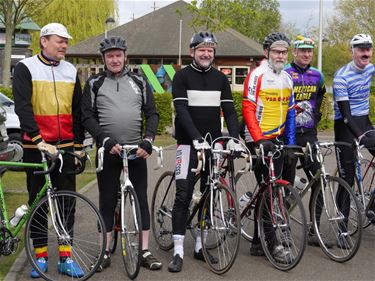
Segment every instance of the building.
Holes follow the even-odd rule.
[[[23,59],[32,55],[32,50],[29,48],[32,42],[32,36],[29,32],[41,30],[39,26],[31,20],[25,21],[18,25],[17,26],[15,32],[14,40],[12,48],[11,63],[11,73],[13,73],[14,68],[17,62]],[[1,19],[0,21],[0,79],[2,82],[2,71],[4,52],[4,47],[6,43],[5,40],[5,27]]]
[[[190,25],[192,21],[192,13],[186,8],[190,5],[182,1],[178,1],[137,19],[108,31],[108,36],[121,36],[127,40],[128,48],[128,62],[130,69],[136,72],[140,70],[144,72],[153,86],[159,78],[153,75],[159,71],[161,65],[168,66],[172,65],[174,71],[191,63],[191,59],[188,48],[190,40],[195,31]],[[242,90],[244,81],[248,73],[263,57],[262,45],[232,29],[228,28],[224,31],[215,33],[219,43],[216,54],[215,65],[221,71],[226,74],[232,86],[232,90]],[[100,41],[104,38],[105,34],[101,34],[83,41],[69,48],[66,57],[78,68],[82,81],[86,80],[90,74],[97,73],[103,69],[102,59],[98,49]],[[170,80],[175,72],[167,67],[165,72]]]

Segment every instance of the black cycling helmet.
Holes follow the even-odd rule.
[[[284,33],[280,32],[273,32],[275,33],[271,33],[266,36],[263,43],[263,48],[264,50],[269,49],[274,42],[280,41],[284,41],[286,42],[288,47],[290,46],[290,41],[289,39]]]
[[[113,49],[119,49],[124,51],[124,53],[127,49],[127,45],[126,42],[123,38],[119,37],[109,37],[111,38],[106,38],[101,41],[99,49],[102,54],[103,54],[107,51]]]
[[[190,42],[190,48],[194,49],[201,46],[204,46],[216,48],[217,44],[217,40],[214,34],[210,32],[205,31],[201,31],[193,35]]]

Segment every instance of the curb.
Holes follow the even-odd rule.
[[[22,271],[28,261],[26,254],[25,247],[19,254],[9,271],[5,277],[4,281],[14,281],[18,280],[17,278],[18,274]],[[97,184],[97,182],[96,178],[90,182],[83,187],[83,188],[78,191],[80,193],[84,193]]]

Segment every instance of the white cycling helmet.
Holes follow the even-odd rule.
[[[355,47],[366,48],[370,48],[373,46],[373,42],[371,36],[367,34],[357,34],[351,39],[350,44],[350,45],[353,49]]]

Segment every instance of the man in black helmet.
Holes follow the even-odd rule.
[[[199,32],[192,37],[190,44],[190,56],[194,59],[191,64],[175,74],[172,86],[173,101],[176,110],[175,129],[175,136],[177,140],[176,163],[176,197],[172,213],[172,221],[174,248],[173,258],[168,267],[169,272],[180,272],[182,268],[184,252],[183,246],[188,214],[188,210],[194,187],[194,181],[195,173],[191,172],[191,168],[197,167],[197,151],[209,147],[209,140],[204,138],[207,133],[211,135],[210,140],[221,136],[220,110],[223,110],[230,136],[238,138],[239,134],[239,127],[236,113],[233,105],[233,101],[229,83],[224,74],[212,67],[217,43],[215,36],[209,32]],[[204,261],[200,229],[197,229],[196,242],[193,258]],[[236,150],[241,150],[240,145],[230,140],[227,145],[227,149]],[[207,179],[207,174],[201,172],[201,192],[206,184],[203,179]],[[208,255],[212,263],[218,262],[215,257]]]
[[[290,41],[284,33],[276,32],[266,36],[263,45],[265,60],[247,76],[244,86],[244,93],[242,105],[242,110],[245,123],[253,142],[251,143],[247,140],[250,150],[255,152],[255,147],[262,145],[265,153],[274,151],[275,144],[280,144],[282,140],[286,144],[295,144],[295,128],[296,124],[294,102],[293,87],[293,83],[289,74],[283,70],[287,60]],[[289,263],[292,259],[292,254],[282,241],[279,242],[271,225],[265,223],[265,227],[271,230],[267,232],[266,237],[268,244],[268,249],[276,261],[282,263]],[[250,254],[256,256],[264,255],[264,250],[262,247],[258,234],[257,223],[255,223],[254,232],[254,236],[250,250]],[[261,165],[254,170],[258,184],[264,184],[265,179],[269,178],[268,163]],[[274,157],[275,177],[280,178],[283,166],[283,157]],[[289,232],[284,232],[280,240],[287,240]],[[265,221],[270,220],[266,216]],[[257,220],[255,213],[254,220]]]
[[[134,186],[140,204],[142,223],[142,250],[141,265],[152,270],[160,269],[163,265],[148,250],[149,240],[150,218],[147,196],[147,170],[146,159],[152,154],[152,145],[157,129],[159,116],[156,110],[152,91],[145,78],[129,71],[125,65],[127,45],[124,39],[120,37],[110,37],[101,41],[100,50],[105,66],[105,71],[89,78],[85,85],[82,106],[82,121],[84,126],[95,139],[98,148],[102,146],[105,148],[103,170],[97,174],[99,193],[99,208],[105,222],[107,233],[106,255],[104,257],[102,265],[98,268],[100,272],[110,265],[109,250],[112,238],[111,233],[114,223],[114,213],[117,201],[119,186],[119,179],[122,167],[122,160],[119,156],[121,145],[131,145],[138,144],[139,147],[133,159],[128,162],[130,179]],[[142,128],[142,114],[146,119],[144,132]]]

